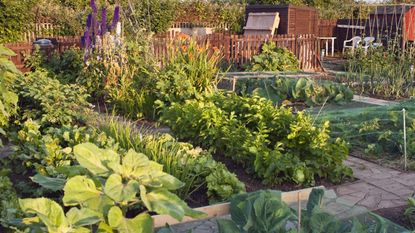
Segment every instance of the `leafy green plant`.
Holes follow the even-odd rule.
[[[83,67],[84,69],[83,51],[75,47],[70,49],[66,50],[61,54],[55,53],[50,59],[43,67],[53,74],[62,84],[76,84],[77,80],[81,74]]]
[[[348,149],[344,141],[339,138],[330,138],[328,121],[318,126],[314,126],[310,116],[302,112],[295,115],[289,109],[282,107],[275,107],[272,102],[258,96],[248,97],[242,97],[232,93],[224,94],[218,93],[200,100],[188,100],[184,103],[173,103],[163,114],[161,120],[171,128],[177,137],[185,140],[189,140],[198,145],[222,153],[247,168],[249,172],[254,172],[266,183],[294,182],[301,184],[313,184],[315,177],[326,178],[333,182],[340,182],[343,178],[351,175],[351,169],[342,165],[342,161],[347,158]]]
[[[405,216],[409,221],[413,229],[414,227],[415,229],[415,199],[414,197],[410,197],[408,200],[408,206],[405,211],[404,214]]]
[[[7,228],[9,225],[10,221],[16,218],[22,217],[22,213],[19,209],[19,207],[17,195],[12,183],[8,177],[3,175],[0,175],[0,225]],[[0,229],[1,231],[1,226]]]
[[[237,195],[231,200],[230,211],[232,219],[219,219],[217,220],[220,233],[259,232],[279,233],[286,232],[295,232],[295,229],[287,229],[287,223],[296,219],[295,215],[291,210],[281,199],[281,191],[265,190],[255,192]]]
[[[86,142],[93,142],[102,147],[117,149],[114,141],[103,133],[99,133],[92,129],[87,127],[71,126],[63,126],[60,128],[47,128],[42,132],[38,123],[29,119],[28,121],[24,122],[22,129],[17,132],[17,137],[13,141],[14,145],[14,151],[8,162],[14,164],[14,172],[22,175],[31,174],[34,172],[47,176],[59,176],[57,169],[66,166],[74,165],[74,156],[71,148],[78,144]]]
[[[74,147],[75,158],[79,165],[88,171],[87,175],[77,175],[68,179],[63,189],[64,193],[62,201],[65,206],[74,206],[64,215],[61,207],[56,203],[45,198],[33,199],[23,199],[19,201],[24,212],[36,214],[38,218],[31,222],[42,222],[50,232],[67,232],[71,230],[78,232],[90,232],[91,230],[81,228],[86,225],[95,225],[99,232],[110,232],[114,230],[118,232],[151,232],[153,228],[152,219],[148,213],[140,213],[130,220],[124,216],[133,207],[140,206],[156,213],[169,215],[178,220],[182,220],[185,215],[196,218],[205,216],[204,213],[192,210],[188,205],[168,190],[176,190],[183,186],[183,183],[174,177],[162,171],[162,166],[155,162],[151,161],[144,155],[131,150],[123,155],[119,155],[115,151],[100,149],[92,143],[84,143]],[[79,210],[76,206],[80,206]]]
[[[215,90],[218,79],[218,74],[219,70],[218,65],[221,59],[219,52],[215,51],[211,52],[209,45],[197,45],[196,41],[190,39],[190,41],[183,41],[183,46],[171,45],[168,53],[168,57],[165,62],[165,65],[159,76],[159,80],[156,83],[160,101],[165,104],[176,102],[181,102],[187,99],[198,98],[204,93]]]
[[[247,68],[248,71],[295,71],[299,69],[299,64],[298,60],[293,53],[292,53],[286,48],[277,48],[276,44],[272,42],[262,44],[262,50],[260,54],[253,57],[250,63]]]
[[[12,84],[15,79],[22,74],[17,69],[13,63],[9,60],[8,56],[15,56],[14,52],[4,46],[0,45],[0,147],[2,147],[2,143],[1,136],[4,136],[6,133],[4,127],[8,125],[9,118],[17,112],[17,106],[18,96],[13,92],[12,88]]]
[[[150,133],[144,128],[138,128],[134,123],[128,122],[120,122],[113,117],[108,121],[101,123],[99,128],[109,136],[115,139],[122,149],[128,150],[133,149],[138,152],[146,154],[150,159],[163,165],[163,170],[167,173],[173,175],[184,183],[183,187],[175,192],[180,197],[187,200],[191,195],[207,186],[207,194],[210,202],[224,201],[229,200],[232,195],[246,191],[243,183],[239,181],[233,173],[230,173],[224,165],[215,161],[212,157],[210,153],[199,148],[194,148],[191,144],[176,141],[170,134],[158,134],[154,135]]]
[[[14,87],[20,98],[19,101],[19,106],[22,112],[20,112],[19,116],[21,120],[31,119],[39,120],[42,126],[53,126],[71,124],[84,121],[84,114],[90,112],[92,106],[87,102],[88,96],[82,87],[75,84],[66,85],[62,84],[57,80],[49,77],[47,72],[42,70],[36,70],[36,71],[20,77],[16,81]]]
[[[263,79],[251,79],[241,80],[237,82],[237,92],[240,94],[255,94],[271,100],[276,104],[280,104],[285,100],[293,102],[304,102],[309,106],[320,105],[324,103],[342,103],[351,101],[353,97],[353,92],[346,86],[335,82],[323,80],[318,81],[308,78],[303,78],[295,79],[291,78],[277,77],[279,78]]]
[[[306,209],[301,211],[301,218],[299,218],[297,210],[291,209],[281,199],[281,192],[270,190],[262,190],[250,193],[235,196],[231,201],[230,211],[231,215],[231,220],[227,219],[218,219],[219,233],[237,233],[252,232],[263,233],[268,232],[277,233],[281,232],[300,233],[319,233],[323,232],[328,233],[334,232],[343,233],[371,233],[394,232],[407,232],[402,228],[397,228],[395,225],[388,222],[379,216],[371,213],[363,214],[364,216],[355,216],[351,218],[339,219],[335,216],[324,211],[322,202],[324,193],[324,189],[313,189],[309,196]],[[297,225],[301,219],[299,230]]]

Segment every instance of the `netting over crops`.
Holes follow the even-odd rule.
[[[369,106],[338,110],[334,108],[325,110],[324,106],[319,113],[314,113],[315,121],[320,123],[329,119],[331,127],[331,135],[341,137],[347,140],[353,148],[361,148],[363,153],[379,156],[386,156],[393,159],[401,161],[404,166],[405,143],[404,136],[406,136],[406,150],[408,158],[415,158],[415,100],[410,100],[401,103],[387,106]],[[404,123],[404,113],[405,115],[405,126]]]

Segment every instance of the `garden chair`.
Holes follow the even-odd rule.
[[[373,47],[373,43],[375,40],[375,38],[373,37],[366,37],[362,40],[364,41],[364,45],[361,47],[365,50],[364,51],[366,55],[369,47]]]
[[[345,40],[343,44],[343,49],[342,53],[344,54],[346,48],[348,48],[352,49],[353,52],[354,50],[354,49],[358,47],[359,44],[362,40],[362,38],[358,36],[356,36],[354,37],[349,40]],[[350,45],[348,45],[349,42],[353,43]]]

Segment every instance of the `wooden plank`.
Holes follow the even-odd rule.
[[[196,210],[204,212],[208,215],[204,219],[208,219],[216,217],[230,214],[230,203],[229,202],[207,206],[196,208],[194,209]],[[281,197],[282,201],[289,205],[289,204],[298,203],[296,202],[308,200],[308,198],[313,188],[308,188],[299,190],[287,192],[282,192]],[[180,222],[170,216],[166,215],[154,215],[153,217],[154,227],[163,227],[167,224],[172,225],[196,221],[203,220],[203,219],[195,219],[188,217],[184,217],[182,221]],[[324,188],[324,186],[313,187],[316,188]]]

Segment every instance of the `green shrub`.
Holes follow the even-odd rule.
[[[174,103],[164,111],[161,120],[171,128],[177,137],[181,139],[189,140],[198,145],[221,152],[246,167],[249,171],[254,172],[267,183],[296,182],[294,183],[314,184],[315,177],[326,178],[333,182],[339,182],[346,176],[351,176],[351,169],[346,167],[342,163],[347,158],[348,150],[344,141],[339,138],[335,139],[330,138],[328,121],[319,126],[314,126],[311,117],[302,112],[295,115],[290,110],[283,107],[275,107],[271,102],[257,96],[249,97],[241,97],[234,94],[222,94],[218,93],[200,100],[188,100],[184,103]]]
[[[175,19],[175,15],[179,2],[175,0],[152,0],[139,2],[135,1],[127,0],[122,0],[120,3],[123,9],[124,17],[126,24],[126,30],[127,34],[133,36],[140,28],[144,28],[152,32],[165,32],[171,25]]]
[[[88,96],[85,91],[81,86],[74,84],[70,84],[66,85],[62,84],[56,79],[48,77],[49,73],[41,69],[18,78],[15,83],[15,89],[19,96],[19,106],[21,110],[19,116],[21,120],[31,119],[38,120],[42,126],[55,126],[69,124],[73,124],[78,122],[82,122],[92,107],[87,101]]]
[[[0,43],[16,42],[21,40],[24,32],[31,28],[27,24],[32,21],[34,16],[32,11],[30,11],[31,7],[35,4],[36,1],[30,0],[25,1],[17,0],[0,0]]]
[[[286,48],[277,48],[275,42],[269,42],[263,44],[261,53],[253,57],[250,63],[247,68],[248,71],[295,71],[299,69],[299,64],[298,60],[293,53]]]
[[[43,67],[56,76],[57,79],[63,84],[76,84],[78,79],[81,74],[83,67],[84,69],[83,51],[80,49],[75,47],[70,49],[66,50],[61,54],[54,54],[51,58]]]

